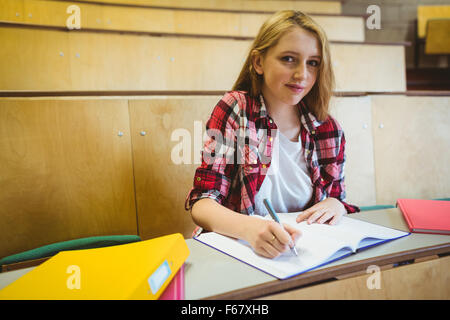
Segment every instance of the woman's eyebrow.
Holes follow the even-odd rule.
[[[280,54],[291,54],[299,56],[300,54],[299,52],[293,51],[287,50],[289,51],[284,51]],[[321,56],[319,55],[312,55],[314,56],[310,56],[310,58],[317,58],[321,59]]]
[[[286,51],[285,51],[280,54],[287,54],[300,55],[298,52],[294,51],[288,51],[290,50]]]

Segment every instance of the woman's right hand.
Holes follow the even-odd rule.
[[[213,200],[208,198],[204,198],[196,202],[192,208],[191,213],[195,223],[203,228],[207,230],[216,232],[233,238],[246,240],[250,244],[257,254],[269,258],[274,258],[293,247],[297,239],[301,236],[301,232],[297,229],[286,224],[283,225],[285,229],[273,220],[266,220],[256,217],[242,214],[231,210],[225,207]]]
[[[294,246],[296,241],[301,235],[301,231],[287,224],[283,224],[284,228],[279,224],[274,221],[265,220],[255,217],[250,217],[253,219],[249,219],[248,230],[245,239],[253,248],[257,254],[269,258],[274,258],[289,250]]]

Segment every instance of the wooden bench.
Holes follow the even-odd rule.
[[[69,31],[65,28],[0,24],[0,36],[3,40],[4,47],[0,54],[0,67],[2,74],[0,81],[0,90],[71,91],[171,90],[204,91],[219,90],[224,91],[231,88],[240,71],[252,40],[237,40],[230,38],[168,36],[164,37],[117,32],[95,32],[84,29]],[[384,44],[349,42],[331,42],[331,49],[338,91],[343,92],[402,92],[406,91],[404,44]]]
[[[415,67],[417,68],[419,65],[420,56],[422,48],[425,44],[425,54],[441,54],[438,52],[443,52],[443,54],[448,54],[449,43],[448,28],[449,28],[447,19],[450,19],[450,6],[446,5],[419,5],[417,9],[416,36],[415,43]]]
[[[427,35],[425,41],[425,54],[431,54],[446,55],[450,54],[450,17],[445,19],[432,19],[428,20],[427,27]]]
[[[200,10],[241,11],[243,10],[259,12],[275,11],[287,9],[292,9],[304,11],[310,13],[322,13],[341,14],[341,1],[319,1],[303,0],[305,1],[271,0],[258,1],[252,0],[234,0],[230,1],[218,0],[96,0],[96,2],[108,4],[127,5],[131,5],[143,7],[183,8]],[[83,2],[92,2],[92,0],[80,0]]]

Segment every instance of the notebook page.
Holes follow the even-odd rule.
[[[290,213],[277,213],[281,221],[299,229],[304,233],[307,232],[320,237],[325,241],[330,242],[336,241],[339,245],[339,247],[349,246],[355,252],[357,248],[357,245],[361,239],[365,237],[363,232],[359,232],[359,226],[356,226],[352,219],[346,217],[342,217],[338,224],[334,225],[314,223],[309,225],[306,220],[299,223],[296,222],[296,218],[300,212],[294,212]],[[266,216],[262,219],[270,220],[270,216]]]
[[[355,233],[359,235],[360,241],[353,245],[356,249],[364,248],[372,245],[381,241],[399,238],[409,235],[410,233],[374,224],[369,223],[354,219],[348,218],[352,222],[347,226],[351,227],[352,224],[358,227],[358,232]]]
[[[349,246],[355,251],[359,248],[369,246],[384,240],[398,238],[409,234],[409,233],[393,229],[344,216],[337,225],[322,224],[314,223],[308,226],[308,229],[318,233],[325,234],[330,237],[344,243]],[[294,213],[280,213],[278,214],[282,222],[284,222],[303,230],[302,225],[307,223],[304,221],[299,224],[297,224],[295,220],[299,212]]]

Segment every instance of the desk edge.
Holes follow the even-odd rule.
[[[375,257],[317,270],[304,273],[295,277],[284,280],[276,280],[258,285],[232,291],[221,294],[203,298],[202,300],[245,300],[258,298],[290,290],[297,289],[308,286],[328,280],[333,279],[337,276],[343,275],[364,270],[371,265],[375,265],[382,266],[425,257],[427,256],[450,253],[450,242],[448,243],[414,249]]]

